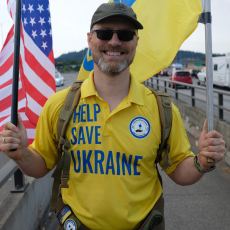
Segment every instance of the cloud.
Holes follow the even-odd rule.
[[[50,0],[51,15],[53,39],[54,55],[57,57],[64,53],[81,50],[87,47],[87,33],[89,29],[91,18],[94,12],[99,5],[109,1],[101,0],[89,0],[85,1],[79,0]],[[230,13],[229,15],[230,4],[230,0],[211,0],[212,22],[212,30],[213,52],[216,53],[223,53],[230,52],[230,31],[229,27],[230,21]],[[205,30],[203,24],[199,24],[196,30],[184,43],[181,47],[182,50],[187,50],[205,53]],[[12,20],[8,14],[6,0],[0,0],[0,26],[2,22],[2,32],[4,40],[12,25]],[[0,42],[0,49],[3,43]],[[9,21],[6,24],[5,21]]]

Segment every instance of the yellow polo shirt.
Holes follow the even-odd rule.
[[[70,121],[66,134],[71,146],[69,150],[71,154],[70,179],[68,189],[62,189],[63,202],[69,205],[81,222],[91,229],[132,229],[142,220],[146,217],[162,193],[162,189],[154,163],[161,138],[161,129],[157,104],[155,97],[150,91],[131,77],[131,83],[129,93],[111,114],[108,104],[98,94],[95,89],[93,79],[93,71],[90,76],[82,85],[80,102]],[[51,96],[45,105],[39,118],[34,141],[30,148],[36,150],[45,160],[48,169],[53,169],[57,163],[57,152],[54,144],[58,142],[57,133],[57,124],[60,111],[69,89],[68,88]],[[183,159],[194,155],[190,150],[190,145],[178,110],[173,104],[173,122],[169,142],[171,148],[169,155],[173,166],[167,170],[167,174],[171,173]]]

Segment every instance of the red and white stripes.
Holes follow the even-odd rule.
[[[29,144],[33,142],[37,122],[41,111],[46,101],[56,90],[54,75],[55,75],[55,70],[53,52],[52,50],[48,57],[39,49],[24,29],[22,22],[21,24],[20,60],[20,74],[19,79],[18,102],[18,111],[20,114],[26,127],[29,140]],[[1,52],[0,55],[0,130],[2,132],[5,122],[10,121],[11,113],[11,102],[12,86],[13,64],[14,40],[14,25],[9,32]],[[16,0],[7,0],[8,10],[13,20],[14,19],[16,3]]]

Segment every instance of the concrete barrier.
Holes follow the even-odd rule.
[[[9,194],[3,201],[0,205],[0,230],[16,230],[20,229],[25,230],[42,230],[43,218],[46,214],[48,210],[51,196],[52,188],[52,183],[53,179],[51,177],[52,171],[44,177],[39,179],[35,179],[27,177],[27,179],[30,184],[25,193]],[[196,138],[199,139],[200,134],[202,130],[203,124],[206,116],[204,112],[198,109],[183,103],[172,98],[172,102],[177,106],[180,111],[182,119],[184,120],[185,129],[190,133]],[[224,122],[214,119],[214,129],[221,133],[224,137],[227,144],[227,149],[230,149],[230,125]],[[228,153],[225,159],[227,164],[230,166],[230,153]]]
[[[26,179],[30,184],[24,193],[11,193],[4,199],[0,205],[0,230],[16,230],[20,229],[25,230],[43,230],[42,225],[49,208],[50,201],[52,189],[52,184],[53,180],[51,177],[52,171],[44,177],[39,179],[35,179],[30,177],[26,177]]]
[[[172,102],[176,105],[179,110],[181,114],[182,119],[186,120],[185,125],[186,126],[186,122],[189,123],[189,127],[186,127],[185,127],[187,131],[191,133],[191,134],[198,139],[199,137],[197,136],[201,134],[195,130],[202,131],[204,122],[206,118],[206,113],[200,110],[182,102],[175,99],[176,98],[171,98]],[[230,124],[227,123],[216,118],[214,118],[214,129],[223,135],[224,139],[226,143],[226,147],[229,151],[230,149]]]

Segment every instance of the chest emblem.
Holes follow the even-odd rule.
[[[138,117],[134,118],[130,123],[129,128],[131,134],[136,138],[141,139],[147,137],[149,133],[151,128],[150,125],[149,121],[146,118],[142,117]]]
[[[65,224],[64,228],[65,226],[65,230],[77,230],[77,227],[75,221],[71,219],[68,219],[65,223]]]

